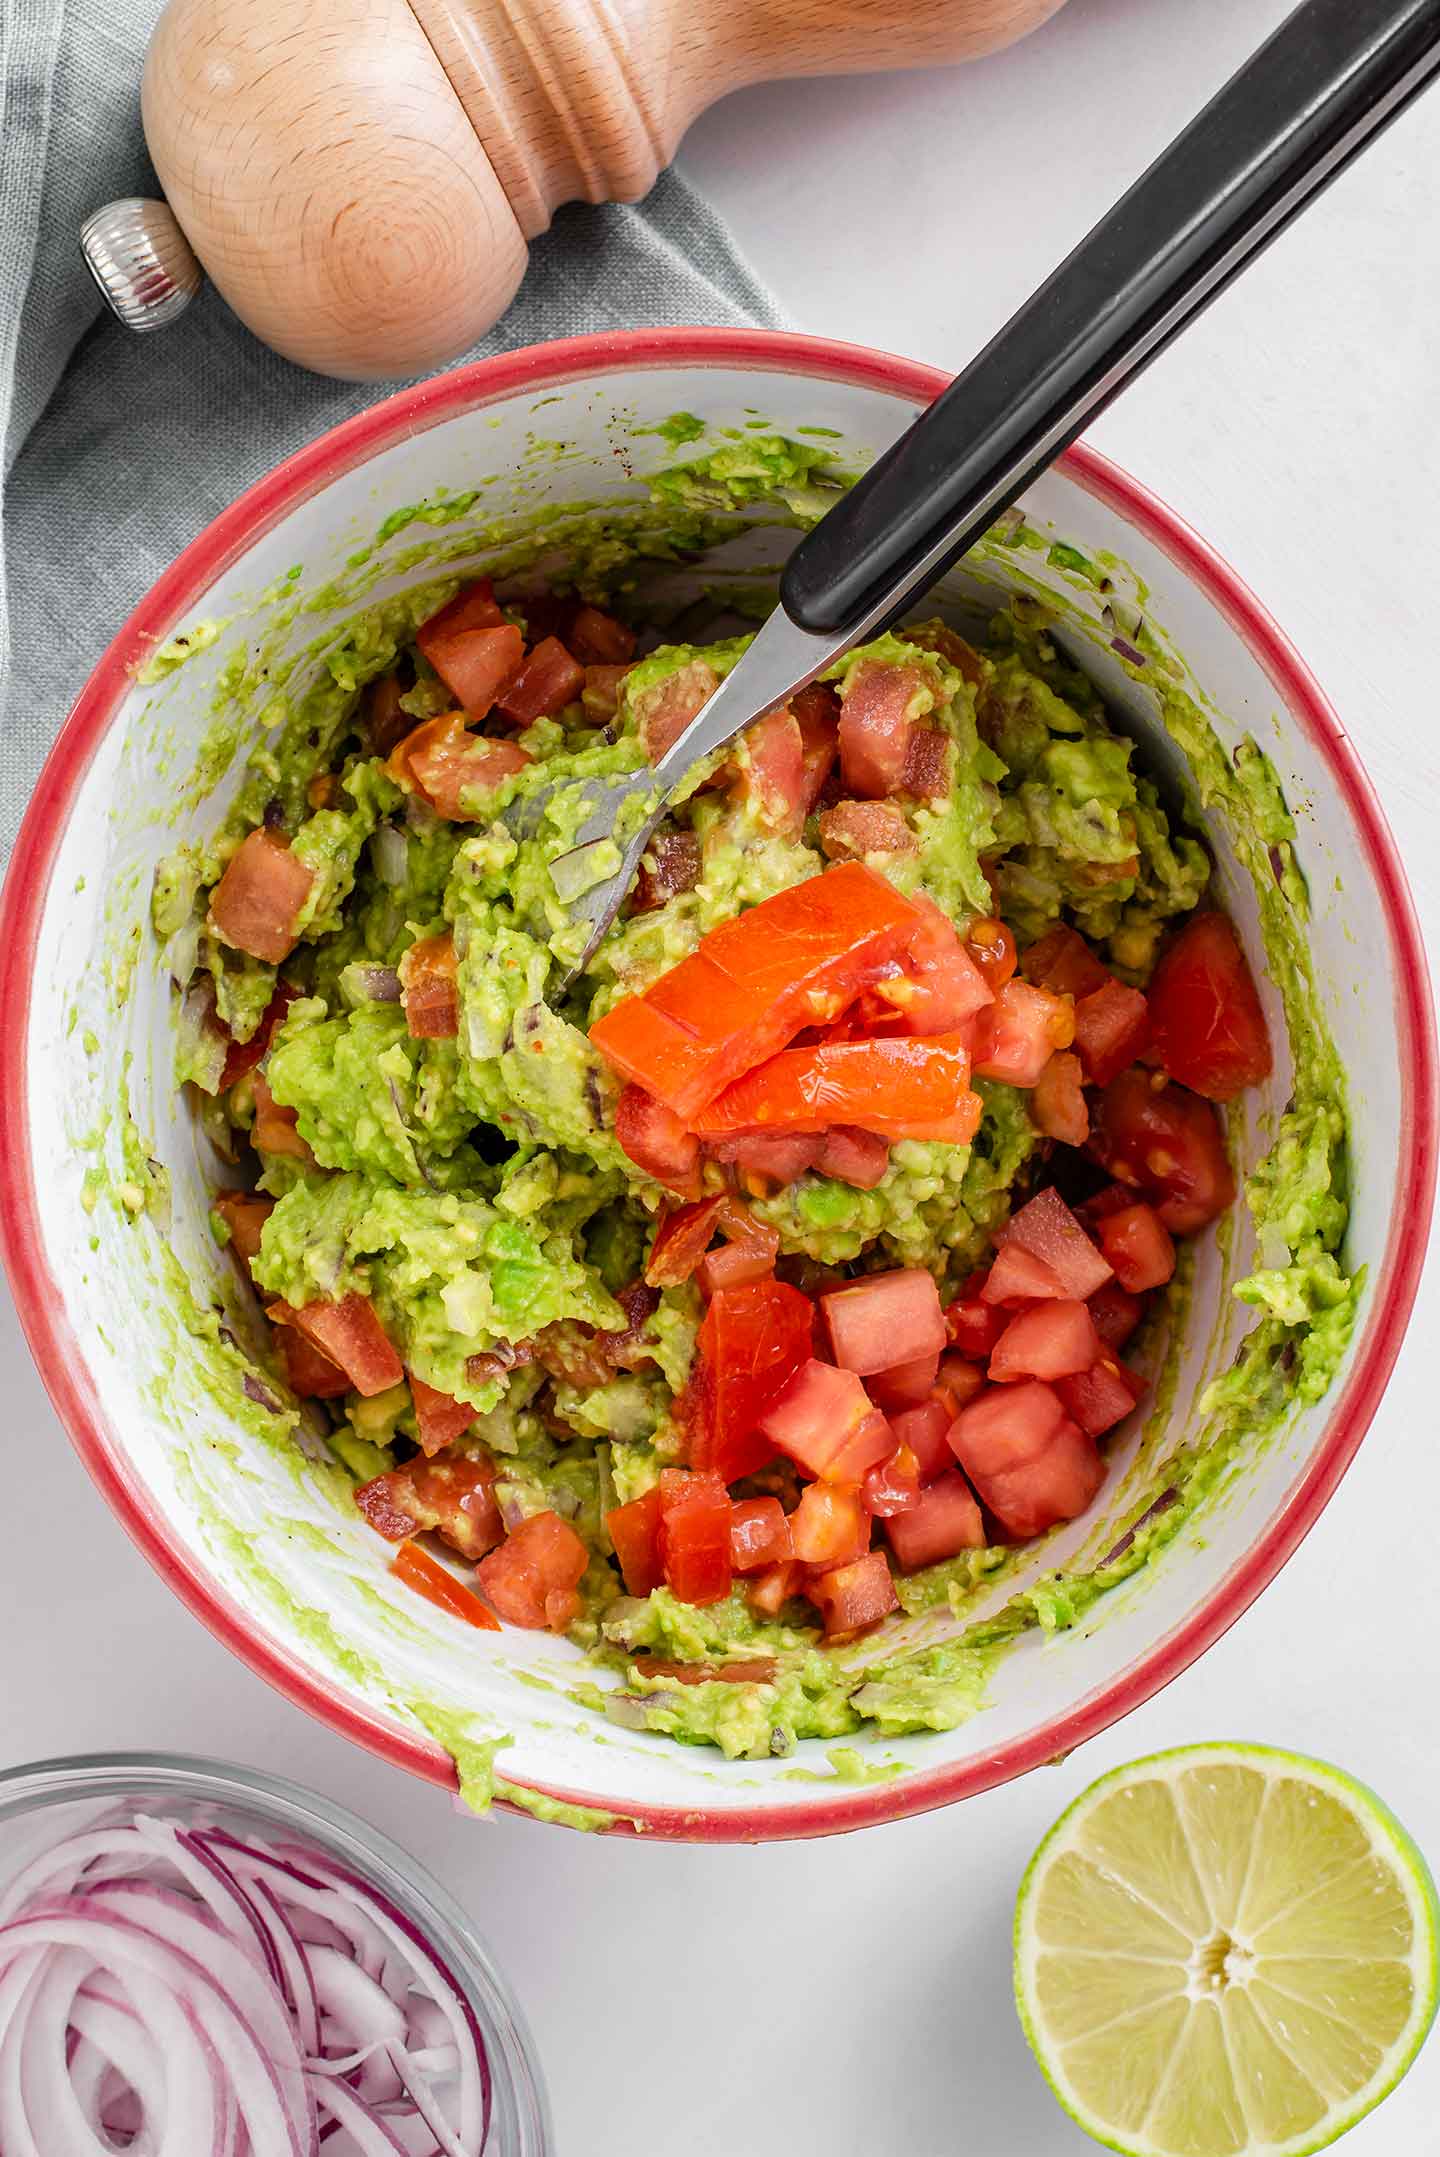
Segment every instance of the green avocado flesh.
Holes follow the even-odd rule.
[[[769,829],[750,796],[699,768],[673,818],[699,842],[699,881],[655,910],[621,917],[571,992],[555,993],[577,950],[550,872],[573,842],[582,780],[643,765],[640,722],[669,677],[701,661],[722,676],[748,640],[647,618],[645,545],[598,529],[577,574],[584,596],[640,624],[643,650],[606,725],[577,705],[517,736],[535,760],[460,823],[442,821],[396,784],[364,736],[366,683],[400,665],[410,724],[452,703],[413,643],[414,628],[456,588],[442,583],[370,613],[253,758],[227,818],[207,844],[179,849],[160,868],[152,911],[163,938],[198,925],[197,974],[234,1041],[254,1035],[278,977],[205,926],[206,897],[245,834],[267,820],[314,873],[299,945],[278,973],[295,993],[263,1067],[273,1100],[294,1112],[310,1159],[250,1152],[253,1080],[218,1093],[218,1073],[185,1034],[177,1064],[202,1117],[274,1203],[252,1273],[265,1302],[368,1296],[408,1372],[477,1411],[455,1451],[489,1450],[506,1519],[554,1509],[578,1528],[592,1554],[572,1639],[613,1683],[577,1682],[599,1716],[752,1761],[792,1754],[800,1742],[948,1730],[982,1707],[995,1656],[1027,1628],[1066,1629],[1173,1537],[1244,1452],[1330,1383],[1349,1337],[1358,1289],[1341,1256],[1347,1213],[1344,1082],[1311,988],[1293,829],[1269,764],[1254,744],[1230,761],[1199,709],[1172,686],[1137,628],[1134,661],[1188,767],[1187,802],[1222,819],[1255,886],[1269,964],[1288,1023],[1295,1091],[1244,1191],[1258,1230],[1258,1268],[1234,1293],[1259,1314],[1231,1366],[1143,1475],[1112,1542],[999,1599],[992,1590],[1033,1553],[996,1545],[896,1581],[904,1613],[953,1612],[949,1634],[910,1645],[893,1628],[831,1650],[804,1602],[762,1622],[742,1591],[708,1608],[624,1594],[604,1514],[645,1492],[684,1451],[672,1409],[690,1368],[702,1306],[695,1287],[667,1288],[652,1322],[653,1362],[585,1388],[534,1364],[504,1371],[507,1351],[548,1327],[613,1330],[627,1321],[614,1295],[639,1273],[665,1194],[623,1153],[613,1132],[618,1080],[587,1038],[597,1017],[683,959],[716,924],[826,867],[813,815],[798,839]],[[1182,804],[1056,640],[1051,610],[1024,593],[988,624],[978,685],[934,650],[923,619],[851,654],[830,672],[841,688],[862,659],[921,663],[936,686],[930,723],[948,742],[950,792],[935,802],[898,798],[915,850],[869,857],[906,894],[926,893],[958,924],[998,911],[1024,946],[1061,921],[1074,925],[1122,979],[1144,986],[1165,929],[1206,897],[1212,861]],[[1021,1091],[981,1081],[984,1117],[971,1145],[896,1142],[883,1180],[867,1191],[809,1173],[753,1210],[778,1233],[782,1258],[864,1270],[929,1268],[947,1297],[988,1253],[993,1232],[1043,1178],[1045,1152]],[[783,524],[812,522],[834,496],[824,447],[756,434],[653,480],[654,506],[694,541],[714,519],[764,501]],[[331,1402],[330,1452],[357,1484],[412,1455],[417,1432],[407,1387]],[[416,941],[449,931],[458,957],[456,1038],[412,1039],[399,1004],[366,998]],[[774,1682],[677,1682],[637,1669],[636,1658],[709,1665],[774,1657]],[[532,835],[517,839],[498,812],[541,788],[553,791]],[[1187,1295],[1184,1265],[1141,1342],[1163,1347]],[[1009,530],[1004,545],[1019,562],[1036,536]],[[1102,574],[1067,547],[1061,567]],[[526,598],[499,595],[523,627]],[[482,1637],[457,1630],[457,1658]],[[489,1762],[466,1795],[486,1796]]]

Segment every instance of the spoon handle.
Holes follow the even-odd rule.
[[[1440,66],[1440,0],[1306,0],[1099,223],[944,393],[793,551],[781,582],[781,600],[794,625],[826,638],[889,617],[963,552],[1119,391],[1426,85]]]

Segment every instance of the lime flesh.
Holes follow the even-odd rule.
[[[1060,2102],[1095,2140],[1138,2157],[1297,2157],[1333,2142],[1392,2089],[1412,2062],[1435,2016],[1440,1909],[1424,1857],[1372,1792],[1326,1763],[1254,1745],[1212,1744],[1152,1756],[1101,1778],[1059,1820],[1034,1856],[1020,1889],[1015,1928],[1015,1993],[1026,2035]]]

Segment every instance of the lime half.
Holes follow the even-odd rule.
[[[1266,1747],[1217,1743],[1153,1755],[1100,1779],[1062,1816],[1035,1854],[1020,1889],[1015,1927],[1015,1994],[1028,2040],[1061,2103],[1096,2140],[1137,2157],[1293,2157],[1325,2147],[1377,2104],[1410,2067],[1436,2012],[1439,1917],[1434,1883],[1419,1849],[1371,1791],[1329,1765]]]

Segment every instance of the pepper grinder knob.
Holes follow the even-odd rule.
[[[205,276],[168,203],[157,199],[130,197],[112,201],[94,212],[82,225],[79,237],[83,256],[110,308],[129,329],[142,332],[162,328],[174,321],[200,290]]]

